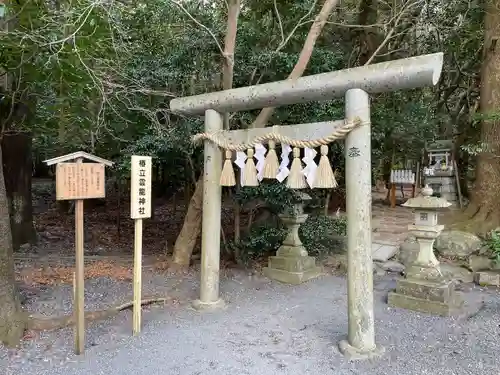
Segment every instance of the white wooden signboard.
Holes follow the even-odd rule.
[[[143,228],[142,223],[142,219],[151,218],[152,162],[152,157],[132,155],[131,160],[131,218],[135,220],[134,257],[134,274],[133,291],[134,295],[133,316],[133,335],[139,334],[141,327],[141,303],[142,281],[142,234]]]
[[[137,156],[135,155],[131,157],[131,219],[142,219],[151,217],[151,189],[152,161],[151,157],[147,156]]]

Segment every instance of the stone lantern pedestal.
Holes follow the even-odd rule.
[[[298,232],[301,224],[305,222],[308,216],[303,209],[304,205],[304,201],[311,199],[309,195],[301,192],[296,192],[298,200],[287,212],[279,216],[283,223],[287,226],[288,232],[287,236],[280,247],[277,251],[276,256],[269,257],[268,266],[264,268],[264,275],[271,279],[290,284],[300,284],[306,281],[318,277],[322,272],[321,267],[316,266],[315,258],[309,256],[300,239]]]
[[[439,263],[433,252],[433,243],[445,227],[437,224],[438,211],[452,205],[442,198],[432,197],[432,189],[426,186],[418,197],[409,199],[403,206],[413,208],[415,212],[415,222],[407,228],[415,236],[420,248],[417,259],[407,268],[405,277],[398,280],[396,290],[389,293],[388,300],[388,305],[441,316],[448,316],[458,311],[462,306],[463,302],[455,290],[455,281],[444,277],[441,271]]]

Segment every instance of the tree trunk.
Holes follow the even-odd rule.
[[[203,196],[202,181],[201,176],[196,185],[195,193],[191,199],[181,232],[176,241],[174,248],[173,264],[180,266],[185,266],[189,265],[191,255],[202,227],[201,223],[202,217],[201,212]],[[323,29],[331,13],[337,4],[339,0],[325,0],[324,4],[320,12],[313,22],[297,62],[289,76],[288,79],[296,79],[302,76],[306,68],[314,49],[315,44]],[[264,108],[250,127],[264,127],[273,113],[275,108]],[[237,27],[237,22],[232,23],[228,19],[228,29],[231,23],[235,27]],[[238,13],[229,11],[228,15],[232,14],[238,16]]]
[[[1,143],[0,144],[0,323],[0,341],[5,345],[9,347],[16,346],[22,337],[26,326],[27,317],[21,308],[20,297],[15,282],[15,277],[13,253],[11,232],[9,214],[9,208],[4,179],[2,158]]]
[[[481,142],[485,145],[485,149],[478,156],[475,185],[471,194],[471,201],[465,212],[468,221],[461,224],[462,228],[482,235],[500,226],[500,120],[489,117],[497,114],[500,107],[500,45],[497,45],[497,39],[500,34],[500,11],[499,13],[500,0],[489,0],[486,6],[484,20],[485,31],[483,57],[481,73],[480,102],[480,111],[483,116],[481,128]]]
[[[185,218],[183,226],[180,233],[177,238],[174,246],[173,255],[173,263],[178,266],[185,267],[189,267],[191,256],[201,230],[201,224],[203,197],[203,184],[200,176],[200,180],[197,182],[195,191],[191,198]]]
[[[364,27],[359,30],[359,35],[358,35],[360,47],[359,59],[358,64],[362,66],[368,63],[380,44],[379,36],[376,31],[375,27]],[[378,5],[378,0],[362,0],[359,7],[358,24],[364,26],[377,24],[378,19],[378,13],[377,9]]]
[[[339,0],[325,0],[322,8],[316,17],[310,29],[305,41],[297,62],[287,79],[296,79],[302,76],[309,62],[315,46],[315,44],[333,10],[338,4]],[[274,112],[273,106],[268,108],[263,108],[251,126],[257,128],[261,128],[265,126]]]
[[[241,4],[240,0],[230,0],[228,7],[228,14],[227,27],[224,45],[223,83],[223,90],[227,90],[233,88],[234,68],[234,53],[236,44],[237,26]],[[234,241],[239,243],[240,237],[240,218],[241,212],[239,204],[237,200],[233,200],[234,216]],[[230,113],[224,113],[224,130],[230,130]],[[238,254],[234,254],[237,261],[238,259]]]
[[[224,44],[223,82],[223,90],[227,90],[233,88],[234,66],[234,54],[236,42],[237,28],[238,21],[241,4],[240,5],[240,0],[232,0],[228,2],[228,10],[227,27]],[[230,113],[224,113],[224,129],[229,131],[230,127],[229,121]]]
[[[2,149],[3,165],[5,186],[9,203],[12,240],[13,249],[16,250],[24,243],[36,243],[36,232],[33,224],[32,187],[32,137],[30,133],[14,132],[8,132],[4,134],[2,141]]]
[[[195,192],[190,201],[184,223],[180,233],[175,242],[173,253],[173,263],[178,266],[185,267],[189,266],[191,256],[201,230],[202,222],[202,205],[203,201],[202,174],[196,184]],[[231,0],[228,5],[227,28],[224,44],[223,77],[223,90],[232,89],[234,70],[234,55],[240,6],[240,0]],[[229,113],[224,113],[224,129],[229,130]],[[236,202],[235,215],[239,215],[238,205]],[[236,225],[239,220],[235,220]]]

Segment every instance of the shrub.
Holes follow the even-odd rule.
[[[340,216],[334,217],[310,215],[304,224],[302,224],[299,230],[299,236],[310,256],[317,256],[320,260],[330,254],[344,251],[344,243],[343,238],[346,234],[346,222],[345,218]],[[265,224],[252,227],[249,233],[238,244],[232,243],[231,246],[237,248],[236,253],[241,255],[239,260],[246,264],[251,260],[264,256],[273,255],[281,245],[287,234],[286,227],[280,223],[278,227],[269,224]]]
[[[487,241],[488,246],[491,251],[493,256],[496,263],[496,264],[500,264],[500,231],[496,230],[492,231],[491,230],[489,237]]]
[[[286,236],[287,232],[286,228],[283,225],[278,227],[266,224],[253,226],[249,233],[237,243],[231,243],[231,247],[235,250],[234,253],[240,255],[238,260],[245,264],[248,264],[250,260],[275,253],[281,245]]]
[[[334,217],[321,215],[322,216],[309,216],[305,223],[300,226],[299,235],[309,255],[318,257],[320,259],[333,253],[344,252],[344,237],[346,234],[346,219],[341,216]]]

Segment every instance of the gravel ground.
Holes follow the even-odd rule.
[[[154,375],[213,375],[329,374],[336,375],[359,374],[392,375],[409,374],[463,375],[467,374],[498,375],[500,367],[500,295],[499,291],[477,288],[464,292],[467,300],[484,300],[484,306],[477,314],[466,319],[439,318],[387,307],[385,300],[388,291],[394,286],[393,276],[386,276],[376,280],[375,287],[377,342],[387,350],[382,359],[359,362],[349,362],[337,351],[336,344],[347,333],[346,282],[344,278],[329,275],[300,286],[288,286],[268,281],[241,271],[232,271],[231,277],[223,277],[221,291],[228,304],[225,310],[209,313],[198,313],[189,308],[187,300],[197,295],[197,276],[189,275],[177,289],[184,299],[180,304],[152,308],[143,314],[143,329],[140,336],[131,338],[131,312],[124,312],[116,317],[100,323],[93,323],[87,330],[87,350],[83,357],[72,356],[72,331],[68,329],[45,333],[40,337],[27,343],[24,349],[12,354],[0,348],[0,366],[6,369],[6,375],[101,375],[141,374]],[[131,293],[130,285],[99,279],[88,284],[88,308],[100,308],[104,299],[108,302],[128,300]],[[47,290],[37,297],[31,307],[43,312],[44,293],[61,296],[48,302],[45,310],[52,311],[55,305],[70,311],[71,288],[65,287],[56,292]],[[145,280],[145,293],[160,294],[172,290],[172,281],[160,276],[147,276]]]

